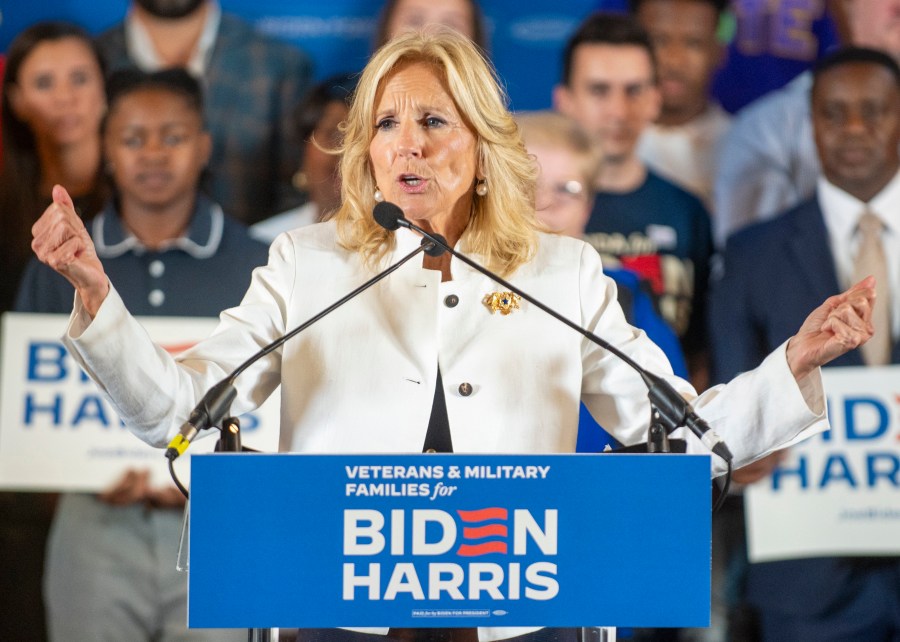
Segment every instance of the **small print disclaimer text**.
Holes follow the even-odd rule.
[[[467,617],[489,617],[491,612],[487,609],[414,609],[412,612],[412,617],[423,618]]]

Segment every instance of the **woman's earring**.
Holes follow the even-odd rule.
[[[488,193],[488,188],[485,180],[480,180],[477,184],[475,190],[476,194],[483,197]]]
[[[383,202],[384,200],[384,196],[380,189],[376,189],[375,193],[374,194],[374,200],[377,202]]]
[[[292,183],[293,187],[299,191],[306,191],[309,185],[309,179],[307,174],[301,170],[299,170],[292,176]]]

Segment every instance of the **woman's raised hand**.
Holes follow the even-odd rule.
[[[55,185],[52,191],[53,200],[32,228],[33,239],[32,248],[40,261],[48,265],[67,279],[76,289],[87,312],[93,317],[96,313],[109,291],[109,282],[102,265],[97,256],[94,245],[81,219],[76,212],[71,197],[61,185]]]
[[[874,329],[871,319],[875,301],[874,278],[869,276],[842,293],[831,297],[809,315],[795,336],[790,339],[787,348],[787,359],[792,372],[798,381],[817,368],[866,342],[873,335]]]

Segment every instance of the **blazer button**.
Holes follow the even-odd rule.
[[[160,307],[164,303],[165,299],[165,294],[162,290],[154,289],[148,295],[148,301],[152,307]]]
[[[444,303],[446,307],[451,308],[456,307],[459,302],[459,298],[456,294],[451,294],[444,299]]]
[[[463,382],[458,386],[458,391],[462,396],[466,397],[472,394],[473,388],[471,384],[467,382]]]

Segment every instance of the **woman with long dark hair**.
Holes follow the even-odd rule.
[[[0,168],[0,222],[3,232],[0,236],[0,275],[0,311],[10,308],[22,272],[30,256],[30,228],[50,201],[53,184],[62,184],[69,190],[81,215],[89,218],[101,208],[106,194],[101,168],[100,124],[105,112],[104,67],[99,51],[87,33],[78,26],[60,22],[42,22],[20,32],[9,47],[2,87],[2,164]]]

